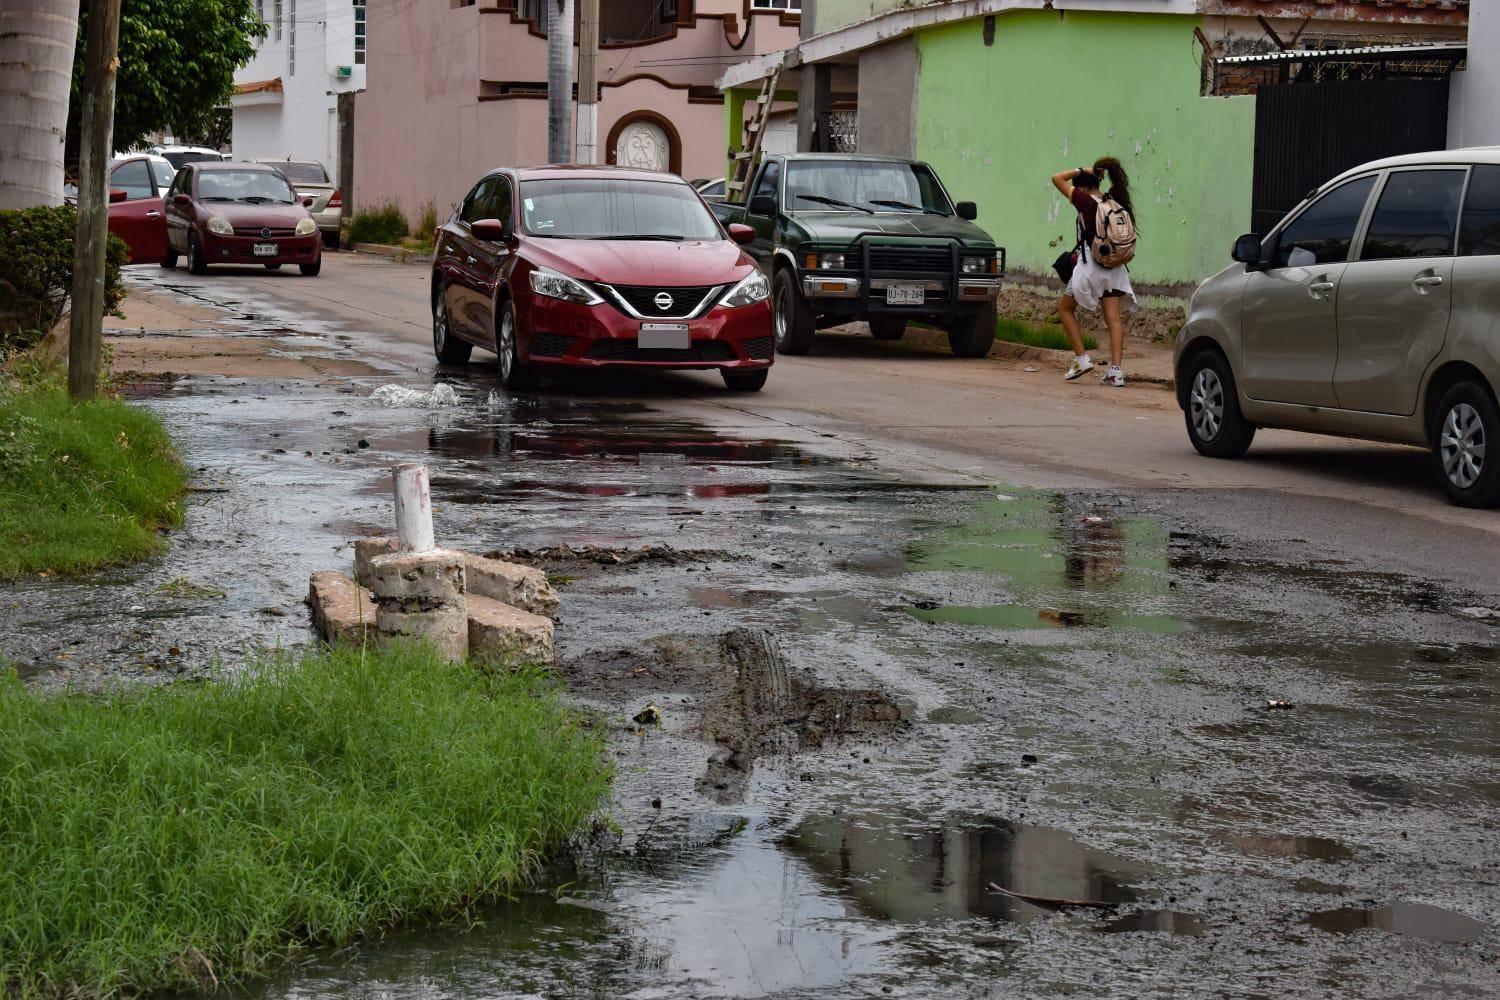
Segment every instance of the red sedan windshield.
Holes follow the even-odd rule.
[[[521,184],[523,227],[527,233],[540,237],[582,239],[615,239],[723,240],[717,221],[687,184],[675,182],[601,178],[527,180]]]

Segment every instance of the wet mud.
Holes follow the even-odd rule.
[[[449,408],[381,408],[367,397],[384,379],[349,376],[309,382],[188,376],[142,384],[137,397],[169,421],[197,475],[186,522],[160,560],[82,580],[30,580],[0,588],[1,648],[36,684],[195,676],[257,644],[293,647],[311,640],[302,599],[308,571],[344,565],[350,538],[389,530],[389,466],[415,460],[431,466],[438,538],[534,562],[561,580],[560,673],[606,729],[617,776],[608,814],[619,835],[587,846],[474,928],[409,928],[343,951],[306,954],[248,993],[258,996],[633,996],[1492,995],[1500,952],[1500,739],[1500,623],[1462,610],[1500,607],[1500,587],[1382,566],[1380,555],[1319,542],[1315,522],[1342,514],[1333,501],[1263,541],[1213,521],[1213,497],[913,484],[882,475],[878,456],[794,430],[770,441],[763,426],[694,424],[608,387],[509,397],[480,366],[437,376],[458,394]],[[661,722],[631,721],[649,703]]]

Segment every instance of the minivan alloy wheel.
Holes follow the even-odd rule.
[[[1442,425],[1440,451],[1444,473],[1453,485],[1461,489],[1469,489],[1477,482],[1482,474],[1486,451],[1486,443],[1482,418],[1475,408],[1466,402],[1459,402],[1449,410]]]
[[[1190,397],[1191,416],[1195,430],[1203,441],[1212,441],[1218,434],[1223,422],[1225,401],[1223,385],[1216,371],[1209,367],[1203,367],[1197,373],[1192,386]]]

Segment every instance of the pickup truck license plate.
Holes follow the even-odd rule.
[[[253,256],[269,257],[277,255],[279,249],[277,244],[272,243],[262,243],[253,245]]]
[[[638,346],[642,349],[688,350],[691,346],[689,325],[684,323],[642,323],[638,334]]]
[[[925,301],[925,286],[914,284],[893,284],[886,287],[886,304],[891,305],[923,305]]]

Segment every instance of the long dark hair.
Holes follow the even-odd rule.
[[[1128,177],[1120,161],[1113,157],[1102,157],[1094,162],[1092,171],[1096,177],[1107,176],[1110,182],[1109,196],[1128,211],[1133,219],[1135,214],[1130,194]]]

